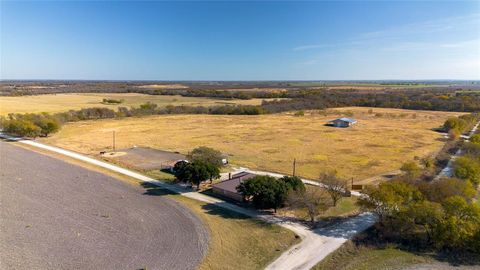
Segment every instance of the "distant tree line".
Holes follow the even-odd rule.
[[[260,105],[223,105],[207,107],[203,106],[177,106],[169,105],[165,107],[159,107],[154,103],[148,102],[137,107],[119,107],[117,111],[107,108],[96,107],[57,113],[51,115],[46,113],[36,114],[10,114],[9,116],[0,118],[0,124],[6,132],[22,136],[37,137],[33,135],[38,133],[46,136],[52,132],[45,133],[45,128],[39,133],[36,130],[32,125],[41,128],[40,119],[44,119],[55,123],[56,128],[54,132],[58,130],[62,123],[86,120],[103,119],[140,116],[153,115],[178,114],[202,114],[225,115],[255,115],[275,113],[294,110],[301,111],[305,109],[323,109],[331,107],[351,106],[349,104],[338,101],[326,101],[315,96],[307,99],[305,98],[300,99],[265,101]],[[472,125],[474,118],[467,118],[471,116],[462,116],[458,118],[449,119],[444,126],[447,131],[457,135]]]

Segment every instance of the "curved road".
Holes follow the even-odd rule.
[[[208,234],[201,221],[189,211],[174,201],[160,196],[144,195],[144,190],[123,183],[108,176],[6,143],[0,141],[0,269],[137,269],[147,267],[151,269],[195,269],[208,249]]]

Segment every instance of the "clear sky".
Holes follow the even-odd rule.
[[[464,2],[410,2],[364,1],[305,2],[60,2],[10,2],[0,1],[0,25],[1,79],[90,79],[123,80],[347,80],[380,79],[480,79],[480,1]]]

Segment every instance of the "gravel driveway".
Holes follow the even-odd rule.
[[[151,269],[195,269],[208,249],[208,233],[200,220],[189,211],[174,201],[164,197],[143,195],[144,189],[131,186],[105,175],[6,143],[0,141],[0,269],[137,269],[147,267]]]

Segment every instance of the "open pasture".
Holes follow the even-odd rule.
[[[184,154],[199,146],[209,146],[228,154],[230,162],[235,166],[243,166],[253,169],[278,172],[288,174],[292,172],[293,158],[297,160],[297,175],[316,180],[321,172],[336,170],[341,176],[358,181],[380,174],[396,170],[406,161],[435,154],[445,144],[443,135],[432,130],[441,126],[446,119],[461,114],[449,112],[417,111],[394,109],[349,107],[320,111],[306,112],[305,116],[295,116],[291,113],[251,116],[193,115],[171,115],[77,122],[65,125],[59,133],[42,140],[47,143],[88,154],[96,154],[100,151],[112,149],[112,131],[116,131],[116,141],[118,149],[131,147],[135,145],[155,148],[170,151],[177,151]],[[350,128],[337,128],[325,126],[326,122],[341,116],[350,116],[358,119],[358,124]]]
[[[147,102],[151,102],[156,104],[160,107],[170,105],[178,106],[182,105],[197,106],[208,106],[233,104],[254,105],[259,105],[262,101],[261,99],[241,100],[225,100],[208,98],[196,97],[168,96],[158,95],[149,95],[133,93],[117,93],[101,94],[93,93],[83,94],[71,93],[69,94],[53,94],[26,96],[4,97],[0,97],[0,115],[5,115],[11,113],[35,113],[46,112],[51,113],[95,107],[103,107],[115,109],[119,107],[125,107],[138,106]],[[119,104],[103,104],[102,99],[107,99],[124,100]]]

